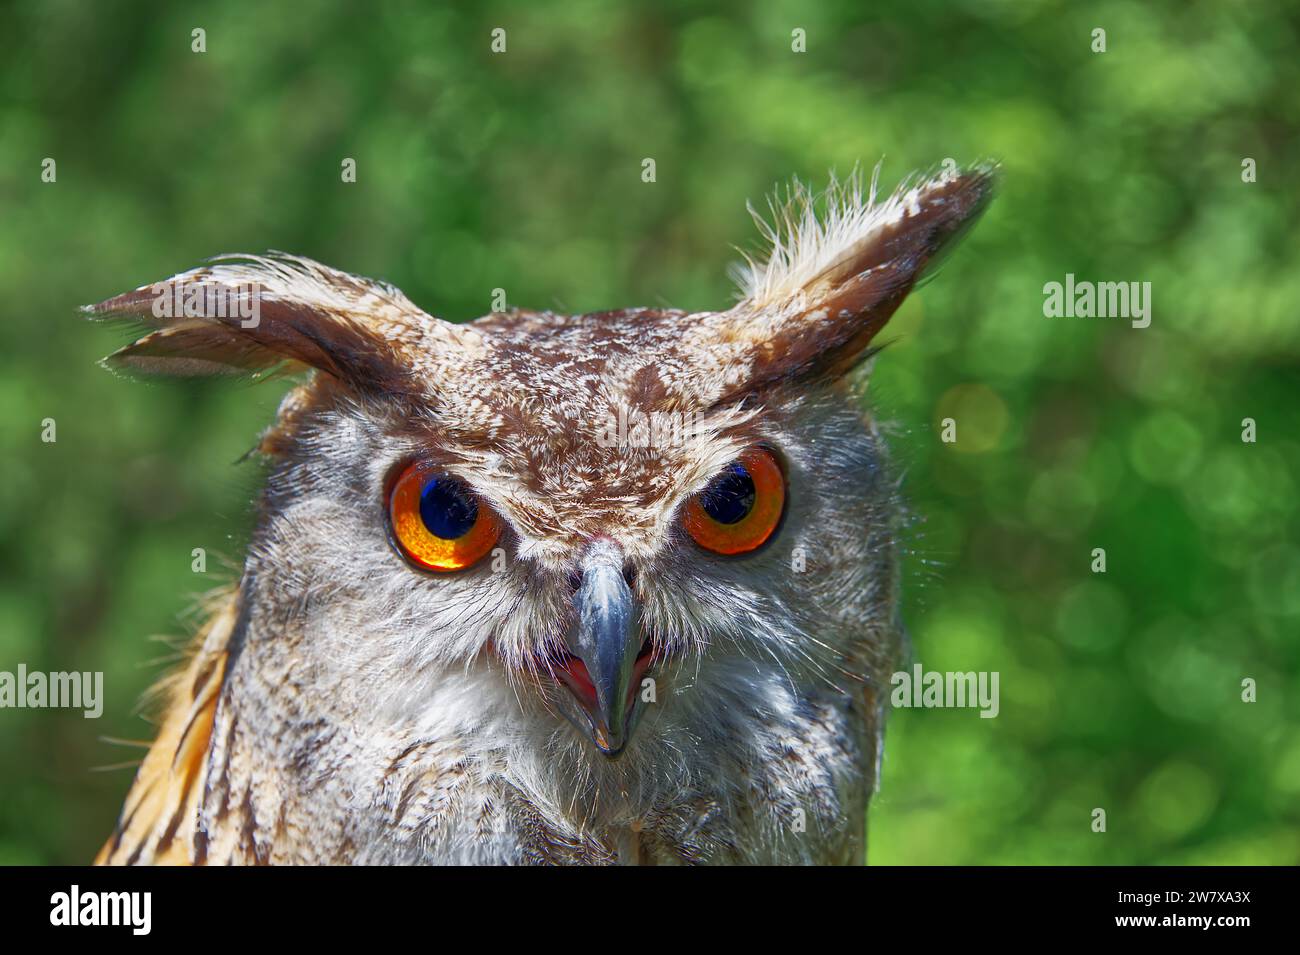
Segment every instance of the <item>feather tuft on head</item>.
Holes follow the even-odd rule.
[[[864,190],[862,171],[858,166],[842,181],[832,173],[827,189],[819,195],[809,185],[797,179],[769,199],[770,220],[751,205],[749,209],[767,246],[767,255],[757,256],[742,252],[745,260],[732,266],[731,274],[743,303],[753,310],[783,306],[804,296],[828,277],[841,273],[888,232],[896,230],[957,191],[971,197],[967,204],[983,208],[997,174],[996,164],[982,163],[962,171],[949,162],[932,174],[907,177],[886,199],[879,200],[880,163],[874,168]],[[979,209],[962,209],[962,219],[973,218]]]

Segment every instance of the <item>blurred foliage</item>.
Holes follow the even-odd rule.
[[[1001,716],[982,721],[973,710],[901,710],[890,719],[883,786],[870,817],[874,863],[1294,863],[1300,860],[1300,514],[1298,199],[1300,34],[1278,5],[1251,2],[1067,3],[1062,0],[1000,0],[697,4],[267,4],[238,0],[215,4],[46,2],[4,5],[0,18],[8,49],[0,74],[0,442],[0,668],[106,670],[106,715],[94,723],[75,712],[0,711],[0,862],[83,862],[109,831],[131,771],[91,772],[139,756],[100,737],[149,738],[133,704],[173,655],[196,595],[233,575],[215,566],[196,580],[189,555],[199,546],[238,562],[260,473],[236,462],[271,415],[283,386],[204,381],[127,384],[95,366],[127,333],[81,323],[74,307],[176,272],[218,252],[284,249],[396,283],[427,309],[459,321],[484,313],[497,286],[516,304],[579,311],[645,303],[715,309],[731,297],[724,267],[756,237],[744,208],[793,174],[813,182],[884,157],[883,185],[949,157],[1001,159],[1005,186],[990,213],[932,283],[898,313],[869,389],[890,428],[916,518],[908,536],[906,613],[918,660],[930,669],[1000,671]],[[1043,317],[1043,285],[1070,272],[1080,279],[1153,282],[1153,323]],[[937,440],[945,416],[963,422],[956,446]],[[508,53],[490,54],[489,32],[507,28]],[[1092,548],[1107,549],[1108,573],[1090,573]],[[1258,703],[1240,702],[1242,678],[1258,680]],[[57,184],[40,182],[42,158],[57,159]],[[1092,808],[1108,810],[1108,833],[1090,831]],[[1092,28],[1107,29],[1107,53],[1090,52]],[[357,183],[340,182],[342,158],[357,159]],[[207,53],[191,53],[191,29],[207,29]],[[1242,157],[1257,160],[1258,183],[1241,182]],[[57,444],[39,441],[45,417],[57,419]],[[791,52],[792,28],[807,30],[807,54]],[[645,156],[657,160],[657,183],[639,178]],[[1257,421],[1258,443],[1241,442],[1245,417]]]

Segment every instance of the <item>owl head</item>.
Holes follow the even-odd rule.
[[[555,764],[594,786],[674,785],[704,753],[724,762],[748,745],[754,725],[777,725],[785,713],[878,685],[897,651],[896,490],[877,431],[851,386],[878,333],[925,272],[982,210],[991,194],[993,170],[982,167],[920,179],[883,198],[854,178],[818,198],[798,186],[763,229],[771,250],[739,268],[740,300],[727,310],[697,313],[643,307],[575,316],[513,309],[459,325],[433,318],[393,288],[292,256],[228,257],[89,307],[92,316],[137,318],[152,330],[108,359],[113,367],[156,375],[312,371],[288,396],[258,445],[271,464],[240,586],[240,623],[228,683],[282,722],[320,717],[393,741],[451,737],[518,776]]]

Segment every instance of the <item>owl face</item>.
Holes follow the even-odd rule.
[[[894,501],[878,444],[849,393],[837,388],[779,388],[702,413],[680,437],[641,447],[637,433],[613,442],[601,430],[629,417],[627,392],[604,393],[577,406],[573,382],[521,388],[542,410],[527,425],[512,403],[515,391],[477,388],[478,403],[361,401],[320,377],[295,396],[295,427],[269,480],[265,522],[254,545],[256,574],[309,609],[300,614],[316,655],[340,668],[327,685],[366,673],[364,708],[415,717],[447,668],[483,667],[525,702],[572,726],[602,755],[618,757],[643,721],[653,724],[712,671],[733,668],[743,684],[756,664],[788,679],[854,679],[843,673],[843,648],[869,621],[829,601],[823,611],[808,600],[811,591],[855,593],[887,612]],[[651,353],[638,358],[653,372],[660,365]],[[486,367],[464,371],[494,381]]]
[[[799,702],[813,684],[841,693],[877,677],[892,655],[896,590],[893,549],[897,510],[881,444],[848,384],[874,337],[936,254],[980,212],[990,193],[991,172],[982,169],[930,179],[879,203],[852,184],[832,192],[821,216],[801,193],[771,231],[772,256],[742,273],[742,300],[728,311],[699,313],[644,309],[574,316],[517,311],[458,326],[432,319],[393,289],[292,257],[223,261],[107,301],[93,311],[146,319],[156,329],[112,358],[115,364],[139,371],[190,374],[225,369],[258,372],[288,363],[316,370],[286,401],[260,446],[272,463],[242,588],[255,608],[250,651],[287,673],[312,706],[398,734],[428,735],[435,720],[572,762],[598,784],[617,762],[626,777],[674,762],[702,741],[743,738],[743,724]],[[180,286],[225,290],[255,308],[158,320],[152,302]]]

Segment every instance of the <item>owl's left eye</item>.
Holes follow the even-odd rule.
[[[434,471],[416,462],[406,467],[392,487],[389,502],[389,517],[396,544],[403,555],[418,567],[438,571],[453,571],[467,568],[476,563],[490,551],[500,536],[500,524],[490,508],[480,503],[476,495],[460,480],[445,473]]]
[[[750,450],[733,462],[703,490],[686,503],[681,521],[696,543],[707,550],[724,555],[740,555],[757,549],[770,538],[780,523],[785,503],[785,486],[784,475],[773,454],[760,446]]]

